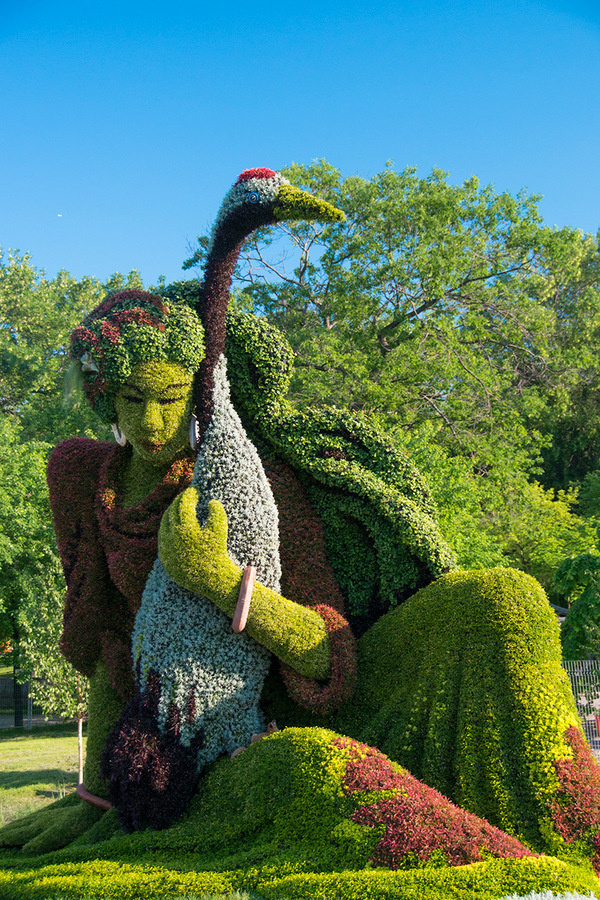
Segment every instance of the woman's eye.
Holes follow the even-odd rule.
[[[183,397],[173,397],[171,398],[161,398],[158,402],[162,405],[177,403],[187,398]]]

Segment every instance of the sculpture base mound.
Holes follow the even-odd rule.
[[[146,830],[127,835],[120,830],[116,809],[103,813],[72,796],[43,811],[64,829],[67,816],[79,817],[80,834],[64,848],[40,855],[33,840],[17,853],[6,848],[0,878],[0,897],[35,900],[56,895],[66,898],[135,897],[140,900],[244,891],[274,900],[304,898],[413,898],[437,900],[450,896],[492,898],[538,890],[600,892],[600,883],[586,862],[537,855],[532,848],[455,805],[375,749],[321,728],[289,728],[257,742],[234,759],[221,758],[205,777],[186,817],[164,831]],[[7,845],[5,828],[0,838]]]

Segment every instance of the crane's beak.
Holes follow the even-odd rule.
[[[283,184],[278,191],[273,211],[275,221],[293,221],[298,220],[326,222],[345,222],[345,214],[334,206],[294,186],[287,184]]]

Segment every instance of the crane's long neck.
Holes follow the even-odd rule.
[[[194,398],[195,412],[198,420],[200,440],[202,440],[213,411],[214,369],[225,348],[226,324],[226,315],[233,275],[243,241],[247,234],[247,229],[232,227],[226,229],[220,228],[214,236],[206,265],[201,297],[198,304],[198,311],[202,319],[205,332],[206,356],[196,374],[194,385]]]

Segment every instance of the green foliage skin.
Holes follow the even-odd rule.
[[[562,668],[557,619],[537,582],[516,570],[495,569],[482,572],[454,572],[445,576],[378,621],[359,641],[359,671],[357,695],[335,718],[334,728],[378,748],[455,802],[537,848],[545,847],[548,815],[547,804],[558,786],[552,760],[572,756],[563,736],[566,728],[579,723],[567,676]]]
[[[177,363],[165,362],[151,358],[136,366],[118,392],[114,400],[118,426],[125,435],[133,450],[123,481],[123,502],[126,507],[135,505],[143,500],[162,478],[174,460],[188,452],[189,424],[192,407],[192,375]]]
[[[90,689],[88,707],[88,721],[86,761],[84,771],[84,782],[88,790],[92,793],[102,797],[108,797],[106,784],[100,775],[99,766],[101,753],[109,733],[121,714],[124,703],[111,683],[106,666],[103,661],[99,660],[94,674],[90,680]]]

